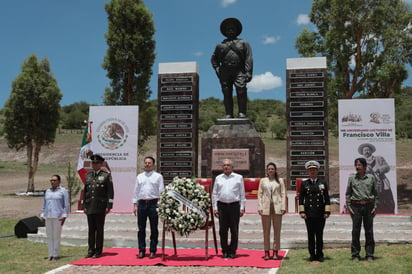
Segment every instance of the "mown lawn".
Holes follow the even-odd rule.
[[[295,249],[289,250],[288,254],[278,272],[279,274],[288,273],[297,273],[301,274],[306,273],[412,273],[412,244],[396,244],[392,245],[384,245],[376,247],[376,260],[372,263],[368,263],[363,260],[358,263],[352,263],[349,248],[337,248],[325,250],[325,262],[316,264],[307,261],[308,254],[306,249]],[[0,273],[44,273],[51,270],[79,259],[85,255],[85,247],[77,247],[61,246],[61,253],[62,256],[60,260],[54,262],[50,262],[45,259],[47,256],[47,248],[46,244],[36,243],[31,242],[26,239],[14,237],[14,225],[19,221],[15,219],[0,219]]]

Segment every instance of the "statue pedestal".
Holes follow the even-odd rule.
[[[265,176],[265,146],[254,126],[250,120],[246,118],[237,118],[233,119],[218,119],[216,123],[203,135],[202,139],[201,154],[202,158],[201,163],[201,177],[213,178],[222,172],[223,159],[231,159],[234,163],[234,172],[241,174],[246,178],[260,178]]]

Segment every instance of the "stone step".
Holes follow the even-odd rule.
[[[111,213],[106,216],[105,231],[105,247],[124,247],[137,248],[137,224],[136,217],[132,214]],[[394,215],[377,215],[374,224],[374,234],[376,243],[412,243],[412,224],[410,216]],[[336,214],[332,214],[326,222],[324,233],[324,242],[326,247],[346,247],[350,246],[352,223],[349,215]],[[307,237],[305,224],[298,214],[294,213],[289,213],[284,215],[282,220],[281,243],[282,248],[301,248],[307,246]],[[239,248],[254,248],[258,249],[262,248],[263,244],[261,224],[261,217],[257,214],[246,214],[240,220]],[[82,213],[75,213],[70,215],[67,219],[62,232],[62,244],[74,246],[87,246],[87,221],[86,216]],[[187,237],[176,234],[176,243],[178,247],[187,248],[205,247],[205,230],[199,230],[192,233]],[[29,241],[47,243],[47,239],[44,227],[40,227],[37,234],[28,234]],[[168,247],[172,247],[171,233],[167,231],[164,244]],[[209,238],[208,245],[210,249],[214,247],[212,231],[209,228]],[[159,247],[161,246],[162,234],[162,224],[160,221],[159,226]],[[215,229],[219,248],[218,223],[216,219]],[[147,227],[147,235],[150,235],[149,224]],[[363,242],[363,231],[360,238]]]

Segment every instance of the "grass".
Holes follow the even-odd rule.
[[[86,251],[84,247],[61,246],[61,259],[55,262],[50,262],[46,259],[48,255],[47,246],[46,244],[31,242],[24,238],[18,238],[14,237],[14,225],[19,221],[16,219],[0,219],[0,273],[43,273],[82,258]]]
[[[286,273],[290,274],[297,273],[301,274],[304,273],[411,273],[412,269],[412,244],[397,244],[395,245],[384,245],[376,247],[376,260],[372,263],[367,263],[363,261],[356,263],[350,262],[350,248],[325,249],[325,263],[313,264],[306,261],[308,254],[307,249],[290,249],[278,272],[280,274]],[[35,243],[31,242],[26,239],[5,236],[0,238],[0,272],[5,273],[44,273],[51,270],[70,263],[83,257],[86,251],[84,247],[61,246],[61,253],[62,257],[58,261],[50,262],[45,259],[47,256],[47,244]],[[14,225],[19,221],[15,219],[0,219],[0,236],[14,234]]]
[[[290,274],[297,273],[301,274],[304,273],[375,273],[411,273],[412,269],[412,257],[409,255],[412,254],[412,244],[396,244],[394,245],[380,245],[376,246],[375,253],[376,258],[374,262],[368,264],[364,259],[357,263],[353,263],[351,260],[350,248],[343,248],[325,249],[325,262],[317,264],[311,263],[305,260],[308,256],[308,251],[305,249],[298,249],[290,250],[281,267],[278,272],[280,274],[286,273]]]

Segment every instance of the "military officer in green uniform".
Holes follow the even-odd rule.
[[[87,215],[88,227],[88,251],[86,258],[92,257],[97,258],[102,256],[103,243],[104,237],[104,230],[105,216],[109,213],[113,206],[113,202],[114,194],[112,178],[111,174],[107,168],[103,167],[104,158],[97,154],[91,155],[92,165],[92,170],[86,174],[86,181],[84,189],[83,204],[84,211]]]
[[[305,165],[309,178],[303,181],[301,187],[299,198],[299,211],[300,215],[305,221],[308,238],[308,248],[310,255],[309,260],[322,262],[324,261],[323,246],[323,232],[326,220],[329,216],[331,211],[330,204],[330,199],[327,186],[326,181],[317,178],[318,172],[320,165],[318,161],[309,161],[305,163]]]

